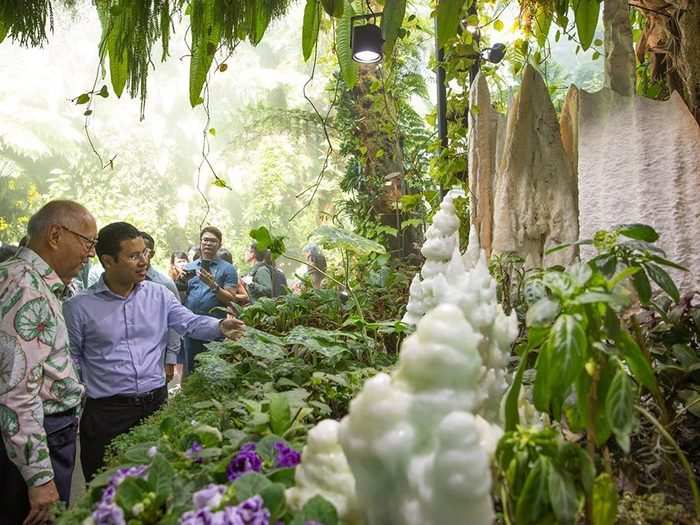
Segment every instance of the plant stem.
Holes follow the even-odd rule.
[[[342,283],[317,267],[309,262],[295,257],[284,254],[282,254],[282,257],[302,264],[307,265],[331,281],[340,286],[345,288],[351,296],[356,307],[359,316],[362,322],[361,329],[364,337],[368,339],[369,338],[366,331],[366,321],[363,314],[362,308],[356,295],[350,286]]]
[[[669,443],[674,449],[686,472],[693,496],[696,518],[700,520],[700,495],[693,471],[685,455],[675,440],[667,431],[664,427],[651,413],[641,406],[635,406],[636,409],[656,427],[659,432]]]
[[[588,394],[588,403],[587,440],[587,451],[594,466],[595,465],[596,443],[596,433],[595,428],[597,397],[597,387],[600,377],[600,365],[596,359],[596,364],[594,373],[592,377],[592,382]],[[593,524],[593,500],[592,495],[586,494],[585,517],[585,521],[587,525]]]

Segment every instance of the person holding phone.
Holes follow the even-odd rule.
[[[184,271],[192,275],[188,282],[185,306],[197,315],[206,315],[219,318],[225,318],[225,310],[231,302],[235,301],[236,292],[238,287],[238,276],[236,268],[231,264],[218,257],[217,253],[222,244],[222,232],[214,226],[207,226],[200,231],[200,243],[201,257],[185,265]],[[185,337],[184,342],[186,361],[185,374],[191,373],[195,367],[195,356],[205,350],[204,341],[189,337]]]

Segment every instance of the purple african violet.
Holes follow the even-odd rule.
[[[281,468],[292,468],[297,466],[301,460],[301,456],[299,452],[294,449],[289,447],[283,442],[280,441],[273,444],[276,451],[276,467]]]
[[[193,503],[195,509],[204,509],[202,508],[215,509],[220,505],[227,487],[221,485],[211,484],[206,487],[198,491],[193,494]]]
[[[247,443],[241,447],[239,451],[230,462],[227,468],[227,479],[231,482],[237,479],[247,472],[260,472],[262,467],[262,461],[256,452],[256,447],[255,443]]]
[[[203,463],[203,458],[200,457],[200,453],[204,448],[200,443],[195,441],[191,446],[185,453],[186,457],[190,459],[199,464]]]

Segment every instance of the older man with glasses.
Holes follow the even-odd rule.
[[[51,506],[58,501],[69,502],[71,481],[75,458],[77,421],[84,389],[80,383],[68,350],[68,335],[61,311],[61,301],[70,282],[94,254],[96,229],[95,219],[83,206],[71,201],[52,201],[40,209],[27,223],[28,240],[15,256],[0,265],[0,434],[0,524],[42,524],[50,520]]]
[[[99,232],[96,252],[105,270],[99,282],[84,293],[74,297],[64,304],[64,311],[71,347],[87,392],[87,401],[80,425],[81,439],[81,462],[86,480],[90,480],[102,466],[106,447],[116,436],[125,433],[161,407],[167,398],[164,365],[169,329],[174,329],[180,334],[207,341],[228,337],[233,340],[241,336],[244,324],[231,317],[220,319],[194,314],[181,304],[178,298],[163,286],[146,280],[150,252],[140,232],[129,223],[117,222],[104,227]]]

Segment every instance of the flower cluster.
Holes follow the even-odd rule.
[[[194,510],[184,513],[180,519],[179,525],[269,525],[270,513],[264,506],[262,498],[257,495],[250,498],[235,506],[225,506],[220,510],[215,510],[221,504],[226,488],[221,485],[209,485],[193,495]]]
[[[203,463],[203,459],[200,454],[204,447],[198,442],[194,441],[189,449],[185,452],[185,456],[195,462],[199,464]]]
[[[117,470],[102,493],[102,497],[92,514],[92,519],[95,525],[125,525],[125,519],[123,510],[114,501],[118,486],[128,477],[143,477],[149,467],[146,465],[141,465]]]
[[[284,442],[280,441],[274,444],[274,448],[276,452],[276,467],[281,468],[292,468],[297,466],[301,460],[301,456],[299,452],[294,449],[289,447]]]
[[[256,451],[256,444],[251,442],[242,446],[237,454],[236,454],[227,467],[227,479],[232,482],[248,472],[260,472],[262,467],[262,460]]]

